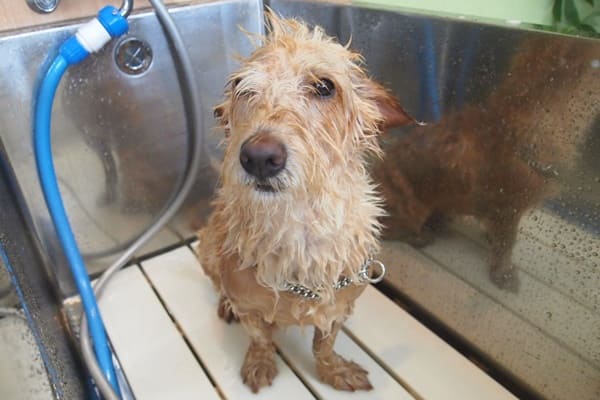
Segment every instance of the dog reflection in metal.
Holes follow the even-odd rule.
[[[232,77],[223,103],[216,108],[215,114],[225,135],[225,151],[213,213],[199,235],[198,255],[204,270],[212,280],[220,296],[219,315],[227,321],[238,318],[251,340],[241,371],[243,381],[255,392],[271,383],[277,373],[272,335],[277,327],[293,325],[313,325],[315,329],[313,349],[319,379],[338,389],[352,391],[371,389],[366,370],[335,353],[333,346],[342,324],[352,312],[354,302],[367,285],[363,267],[379,249],[380,218],[383,213],[380,198],[366,168],[366,158],[382,155],[377,138],[383,128],[414,123],[394,97],[367,76],[361,67],[361,57],[329,37],[318,26],[313,29],[295,20],[282,19],[270,13],[268,17],[267,37],[261,38],[262,43]]]
[[[473,216],[483,223],[491,249],[490,258],[490,276],[496,286],[517,292],[519,283],[516,270],[511,261],[512,250],[517,237],[519,222],[526,211],[558,192],[559,184],[576,160],[582,140],[600,111],[600,69],[593,66],[598,54],[586,43],[564,39],[549,47],[546,37],[539,36],[526,39],[508,67],[507,78],[480,104],[474,104],[444,118],[439,124],[413,130],[386,148],[384,161],[375,166],[373,174],[384,195],[388,215],[382,221],[386,228],[383,238],[403,240],[418,246],[428,244],[433,238],[435,224],[439,228],[440,216],[455,215]]]

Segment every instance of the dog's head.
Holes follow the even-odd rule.
[[[225,101],[215,109],[215,115],[224,131],[226,147],[222,180],[224,188],[233,185],[250,195],[264,199],[299,190],[312,192],[330,186],[336,174],[364,169],[366,155],[381,153],[376,136],[384,129],[411,123],[415,121],[403,110],[398,101],[381,86],[369,78],[361,67],[361,56],[336,42],[318,27],[311,29],[296,20],[282,19],[269,12],[268,17],[268,33],[262,43],[231,77]]]

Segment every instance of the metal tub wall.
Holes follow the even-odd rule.
[[[384,172],[389,176],[416,176],[410,187],[447,202],[456,208],[439,223],[432,219],[432,236],[422,243],[418,235],[407,241],[420,244],[414,247],[392,237],[385,241],[381,256],[390,270],[386,280],[388,288],[466,351],[494,368],[497,379],[520,382],[523,395],[554,399],[596,399],[600,397],[600,212],[600,166],[597,155],[600,148],[600,41],[506,26],[414,14],[390,9],[382,10],[319,2],[271,0],[268,5],[284,15],[298,17],[321,27],[365,56],[367,71],[390,88],[406,109],[429,126],[404,129],[384,134]],[[496,191],[498,198],[515,182],[526,181],[531,174],[544,175],[542,187],[552,187],[521,216],[511,259],[521,282],[513,288],[499,289],[488,276],[488,265],[493,254],[488,245],[489,232],[479,226],[483,221],[473,218],[474,209],[491,208],[490,196],[479,198],[484,204],[467,206],[446,195],[464,190],[442,179],[427,181],[437,174],[474,186],[478,182],[452,170],[466,164],[471,157],[480,160],[472,165],[473,170],[489,170],[498,179],[487,182],[488,192]],[[469,145],[460,137],[483,138],[484,146],[499,146],[486,154],[503,151],[502,139],[513,140],[515,131],[527,138],[522,154],[505,153],[507,159],[516,155],[526,159],[531,169],[524,173],[500,174],[512,165],[501,157],[488,159],[466,148],[457,155],[452,146]],[[404,184],[389,188],[391,179],[379,181],[393,215],[413,193]],[[520,201],[538,190],[525,184],[523,193],[507,199],[517,214]],[[402,157],[413,157],[405,147],[427,151],[403,164]],[[453,132],[445,144],[431,138]],[[534,163],[544,155],[555,162]],[[377,162],[373,172],[380,178],[381,165]],[[454,164],[442,160],[452,156]],[[439,164],[447,167],[431,172]],[[411,203],[417,210],[423,203]]]
[[[550,131],[547,120],[561,128],[567,142],[578,142],[574,163],[552,179],[561,189],[540,201],[521,223],[513,257],[522,279],[518,292],[498,289],[487,279],[485,240],[462,221],[454,222],[429,245],[419,250],[396,240],[386,242],[382,256],[390,268],[387,282],[409,303],[475,351],[474,355],[495,366],[501,375],[518,381],[540,397],[555,399],[595,399],[600,397],[600,338],[599,207],[600,201],[598,151],[600,147],[598,128],[600,45],[597,40],[571,38],[520,29],[320,2],[270,1],[269,5],[282,15],[298,17],[321,26],[344,42],[352,38],[351,47],[364,55],[369,72],[388,86],[410,112],[433,129],[474,106],[502,124],[520,120],[516,114],[497,115],[488,105],[489,98],[498,92],[517,98],[529,81],[540,84],[522,106],[543,108],[551,117],[526,121],[529,130],[539,129],[541,139]],[[115,49],[124,38],[69,71],[58,90],[53,117],[53,144],[59,182],[75,232],[91,273],[99,272],[150,223],[169,197],[181,175],[186,145],[183,109],[174,66],[158,23],[152,13],[133,17],[129,36],[147,41],[154,55],[149,70],[139,75],[127,75],[115,63]],[[63,298],[74,293],[74,286],[48,216],[36,176],[31,139],[32,100],[42,66],[76,27],[70,26],[0,36],[0,51],[6,56],[0,66],[3,78],[0,82],[0,135],[3,163],[20,194],[20,205],[41,248],[48,274]],[[195,189],[178,217],[143,252],[160,249],[189,237],[205,218],[216,182],[216,165],[220,157],[219,136],[213,133],[212,107],[220,101],[227,77],[236,67],[233,54],[248,54],[253,46],[238,26],[255,33],[262,30],[262,1],[221,1],[176,9],[174,16],[187,41],[199,78],[206,138],[206,158]],[[531,65],[546,65],[526,43],[536,43],[539,49],[577,47],[585,61],[582,75],[575,78],[564,72],[578,60],[556,65],[558,84],[543,74],[511,77],[511,67],[521,54],[531,58]],[[420,127],[393,131],[382,138],[389,161],[399,157],[392,152],[393,144]],[[514,90],[506,88],[506,82],[516,82]],[[557,94],[547,91],[558,86]]]
[[[54,104],[52,129],[53,149],[59,183],[73,227],[91,273],[101,272],[145,228],[165,204],[182,173],[187,146],[183,107],[174,64],[160,26],[153,12],[132,16],[128,34],[68,71],[61,83]],[[32,124],[35,93],[45,70],[60,46],[78,27],[71,23],[64,26],[0,33],[0,50],[4,56],[0,65],[0,249],[0,306],[26,306],[31,330],[41,359],[46,369],[26,372],[30,379],[18,385],[24,396],[36,383],[48,381],[56,398],[83,398],[87,396],[86,377],[67,325],[60,300],[74,294],[75,287],[42,197],[34,162]],[[219,158],[218,135],[213,133],[212,107],[221,99],[227,76],[237,65],[232,56],[248,54],[253,46],[239,27],[253,33],[262,31],[262,1],[229,0],[208,2],[174,9],[173,16],[183,35],[199,77],[206,156],[193,193],[175,220],[140,253],[160,249],[189,237],[208,212],[208,202],[216,183],[215,161]],[[145,41],[154,55],[148,70],[137,75],[130,75],[117,68],[116,48],[131,37]],[[23,365],[15,366],[16,375],[31,366],[22,359]],[[133,64],[137,62],[134,54],[124,61]]]
[[[76,236],[90,273],[98,273],[147,227],[169,198],[182,174],[187,146],[182,101],[172,57],[159,24],[152,12],[131,17],[129,34],[111,43],[99,53],[67,71],[56,96],[52,122],[53,148],[59,183]],[[234,55],[248,54],[254,47],[240,28],[259,33],[262,29],[262,2],[241,0],[214,2],[174,9],[173,16],[185,39],[199,78],[206,153],[206,158],[193,193],[175,220],[141,252],[147,252],[168,246],[190,236],[208,212],[208,203],[216,182],[215,160],[219,158],[219,135],[213,131],[212,107],[221,99],[228,74],[235,69]],[[74,293],[74,286],[44,203],[36,172],[32,143],[33,95],[39,81],[42,67],[48,63],[66,37],[75,30],[75,25],[0,37],[0,51],[6,56],[0,66],[3,78],[0,82],[0,131],[3,153],[21,192],[22,206],[39,241],[51,276],[64,297]],[[150,67],[142,74],[130,75],[117,67],[115,49],[128,38],[141,39],[149,45],[152,55]]]

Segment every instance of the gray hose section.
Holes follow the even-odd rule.
[[[176,65],[180,65],[178,76],[182,93],[190,144],[186,167],[183,180],[168,205],[150,227],[122,254],[120,258],[105,271],[93,287],[99,300],[105,288],[110,280],[132,257],[144,244],[163,228],[176,213],[186,198],[194,184],[201,162],[204,157],[204,142],[202,134],[202,126],[200,117],[202,110],[193,67],[180,34],[162,1],[158,0],[149,0],[152,5],[165,33],[173,48],[173,55]],[[80,332],[80,342],[83,359],[90,373],[102,395],[106,400],[119,400],[111,386],[105,378],[96,360],[89,335],[87,320],[82,314]]]
[[[127,18],[131,12],[133,7],[133,0],[123,0],[121,6],[119,10],[119,13],[125,18]]]

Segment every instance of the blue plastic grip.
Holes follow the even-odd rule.
[[[114,38],[122,35],[127,32],[129,27],[127,19],[121,15],[118,9],[113,6],[107,6],[99,11],[97,18],[109,35]],[[59,53],[62,55],[69,65],[77,64],[85,59],[90,54],[77,39],[76,36],[73,36],[60,46]]]
[[[117,37],[122,35],[127,32],[129,26],[126,18],[122,16],[117,8],[109,5],[100,10],[97,17],[100,22],[104,27],[112,38]]]
[[[77,64],[82,61],[90,54],[80,43],[75,36],[73,36],[63,43],[59,49],[59,52],[69,65]]]

